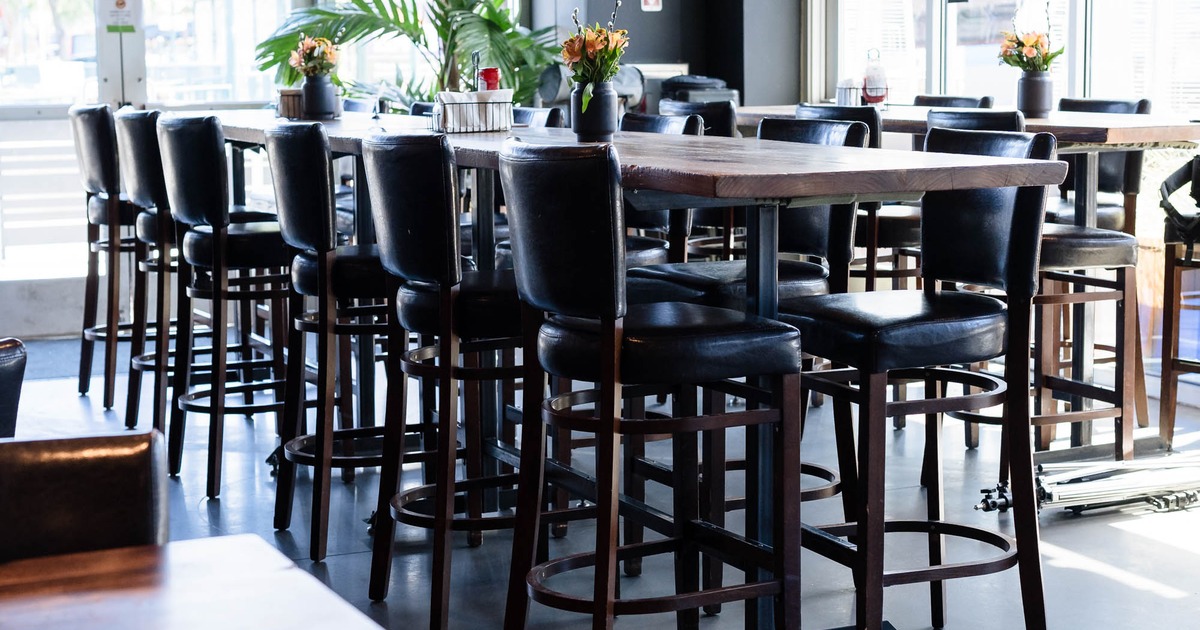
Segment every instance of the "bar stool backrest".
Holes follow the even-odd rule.
[[[408,281],[455,285],[462,279],[457,221],[458,206],[456,161],[445,134],[422,134],[417,135],[382,135],[363,141],[363,155],[381,262],[387,271]]]
[[[334,184],[331,152],[327,136],[321,123],[313,122],[281,123],[265,132],[266,148],[270,163],[280,229],[284,242],[300,250],[319,252],[332,251],[336,246],[336,232],[334,214]]]
[[[818,119],[861,122],[867,125],[869,132],[869,138],[868,147],[873,148],[881,148],[882,122],[879,110],[871,106],[849,106],[817,105],[802,103],[796,107],[794,115],[796,119]]]
[[[626,312],[625,235],[619,165],[616,150],[610,143],[554,146],[526,144],[511,138],[501,148],[500,171],[504,187],[508,192],[508,206],[517,289],[522,301],[544,311],[592,319],[622,318]]]
[[[160,112],[156,110],[140,110],[124,109],[116,112],[115,119],[121,168],[130,201],[142,208],[156,208],[163,211],[169,211],[170,205],[164,178],[162,161],[156,127]]]
[[[112,110],[107,104],[73,105],[68,113],[71,124],[77,158],[85,191],[92,194],[104,194],[115,196],[120,194],[120,177],[117,154],[117,145]]]
[[[18,559],[133,546],[165,544],[167,537],[167,471],[162,435],[155,430],[147,433],[46,440],[0,442],[0,562]]]
[[[1097,191],[1139,194],[1144,152],[1140,151],[1100,152],[1098,163],[1099,175],[1097,182]],[[1062,98],[1059,102],[1059,111],[1115,113],[1120,114],[1149,114],[1151,110],[1151,103],[1148,99],[1132,100],[1115,100]],[[1067,176],[1062,186],[1063,190],[1073,190],[1077,155],[1065,155],[1061,158],[1068,162],[1069,168]]]
[[[812,206],[799,210],[783,209],[779,216],[779,247],[781,251],[819,257],[827,260],[832,265],[848,265],[853,258],[853,238],[857,204],[847,204]],[[866,147],[870,130],[863,122],[808,119],[766,118],[761,121],[758,130],[758,138],[763,139],[832,146]]]
[[[513,107],[513,122],[531,127],[565,128],[565,116],[563,110],[557,107],[547,108]]]
[[[945,111],[933,110],[927,114],[927,129],[936,127],[966,130],[1004,131],[1015,132],[1023,132],[1025,128],[1024,115],[1019,111],[997,111],[989,110],[967,111]]]
[[[930,191],[923,197],[921,227],[922,275],[928,287],[937,281],[960,282],[997,288],[1014,298],[1028,299],[1036,294],[1038,261],[1045,208],[1045,186],[966,190]],[[1012,158],[1049,159],[1054,154],[1056,143],[1053,135],[935,128],[928,131],[926,142],[927,151]]]
[[[215,116],[165,116],[158,119],[158,134],[167,191],[173,218],[187,225],[209,225],[217,228],[229,225],[229,193],[228,170],[221,124]]]
[[[704,120],[698,114],[672,116],[668,115],[658,115],[630,112],[623,115],[619,124],[619,130],[628,131],[665,134],[702,135],[703,131]]]
[[[939,95],[919,95],[914,98],[914,106],[943,107],[980,108],[990,108],[994,105],[992,96],[975,97],[970,97]]]
[[[736,115],[736,104],[732,101],[693,102],[668,99],[662,99],[659,103],[659,110],[662,115],[677,116],[699,115],[702,119],[704,124],[704,135],[728,137],[741,137],[737,130]]]

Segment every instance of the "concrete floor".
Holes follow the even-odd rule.
[[[276,531],[271,524],[276,482],[264,460],[276,445],[273,417],[249,418],[230,416],[226,422],[224,487],[219,501],[204,497],[207,419],[192,415],[182,474],[170,483],[170,527],[172,540],[241,533],[260,535],[387,628],[416,628],[428,624],[430,536],[423,530],[398,525],[390,594],[385,602],[373,603],[366,597],[371,543],[364,522],[374,507],[378,478],[372,469],[361,473],[353,483],[334,482],[328,559],[318,564],[307,560],[309,476],[301,471],[294,521],[290,531]],[[1041,516],[1045,582],[1051,628],[1200,628],[1200,509],[1160,514],[1145,505],[1075,514],[1045,509]],[[452,628],[499,628],[503,609],[511,533],[488,533],[481,548],[472,549],[459,537],[454,554]],[[100,410],[97,378],[90,398],[76,396],[73,378],[26,381],[17,432],[20,439],[119,432],[124,425],[119,413]],[[975,512],[980,488],[995,484],[999,431],[985,426],[980,449],[963,450],[958,421],[945,421],[947,519],[1011,530],[1010,514]],[[948,628],[999,629],[1023,627],[1015,570],[989,576],[950,582]],[[853,589],[849,571],[806,551],[803,564],[804,628],[842,627],[853,622]],[[910,418],[907,430],[889,432],[887,514],[896,517],[919,517],[924,511],[924,492],[917,482],[923,438],[921,419]],[[929,628],[926,588],[918,585],[888,588],[885,603],[886,618],[898,628]],[[802,447],[808,461],[834,464],[829,405],[813,411]],[[642,578],[623,578],[622,591],[633,596],[672,588],[667,558],[648,560]],[[925,538],[914,535],[889,536],[889,567],[915,566],[925,553]],[[588,621],[577,615],[555,611],[533,604],[529,628],[585,628]],[[1184,407],[1175,448],[1182,452],[1200,452],[1200,412]],[[592,541],[592,528],[574,523],[567,538],[551,541],[551,552],[559,555],[585,549]],[[842,520],[837,498],[804,504],[805,522],[821,523]],[[702,617],[701,628],[742,628],[741,605],[729,605],[719,616]],[[674,628],[673,616],[622,618],[617,625],[628,628]],[[950,560],[978,557],[988,551],[967,543],[950,545]],[[587,590],[591,577],[579,576],[562,585]],[[1111,440],[1111,427],[1097,426],[1097,441]],[[405,484],[418,483],[418,469],[405,470]],[[577,451],[577,461],[590,459],[589,451]],[[117,409],[124,409],[123,393],[117,396]]]

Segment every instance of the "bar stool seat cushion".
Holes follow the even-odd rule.
[[[510,270],[478,271],[464,271],[455,308],[454,333],[464,339],[482,339],[515,337],[521,335],[520,308],[514,273]],[[421,334],[437,335],[441,329],[441,319],[438,288],[436,284],[409,281],[402,285],[397,296],[397,313],[403,329]]]
[[[905,247],[918,247],[920,243],[920,208],[916,206],[892,205],[882,206],[877,212],[878,222],[878,247],[886,249]],[[867,213],[861,210],[858,214],[858,225],[855,231],[855,247],[866,247],[866,229],[863,223],[866,219]]]
[[[337,299],[360,298],[373,298],[386,299],[387,293],[385,289],[387,276],[380,260],[377,245],[365,246],[339,246],[334,250],[330,282],[333,293]],[[319,263],[317,255],[313,252],[301,252],[294,257],[291,266],[292,287],[300,294],[307,296],[319,296]]]
[[[1043,228],[1042,245],[1039,269],[1043,271],[1125,267],[1135,265],[1137,258],[1137,242],[1134,236],[1118,231],[1069,225],[1047,224]]]
[[[629,304],[623,321],[624,329],[620,371],[622,382],[644,384],[698,383],[735,377],[798,372],[800,368],[800,335],[794,327],[776,321],[732,310],[687,303]],[[539,330],[537,353],[542,364],[550,373],[580,381],[600,381],[601,357],[600,321],[554,315]]]
[[[104,193],[98,193],[89,198],[87,204],[87,218],[89,223],[103,225],[108,223],[108,195]],[[138,208],[122,193],[119,198],[119,223],[126,226],[135,224]]]
[[[1103,229],[1120,231],[1124,229],[1125,217],[1125,209],[1123,205],[1123,197],[1118,193],[1108,193],[1098,192],[1097,197],[1096,226]],[[1045,221],[1051,223],[1074,225],[1075,209],[1073,198],[1063,199],[1059,198],[1057,206],[1053,200],[1048,200]]]
[[[231,223],[228,227],[226,266],[231,269],[246,269],[289,266],[291,262],[292,254],[284,243],[278,223],[274,221],[255,221],[246,223]],[[186,231],[182,248],[184,258],[190,265],[206,268],[212,268],[213,234],[211,226],[197,225]]]
[[[157,245],[158,225],[158,209],[153,207],[139,211],[135,225],[135,232],[138,239],[146,244]],[[243,206],[234,206],[230,213],[230,222],[235,223],[244,223],[254,221],[273,221],[277,220],[276,216],[269,212],[245,210]],[[168,233],[170,237],[170,243],[175,244],[175,230],[171,229]]]
[[[641,277],[627,274],[626,281],[626,299],[628,304],[641,304],[657,302],[676,302],[705,303],[705,294],[702,290],[680,284],[664,278]]]
[[[680,301],[698,302],[713,306],[738,310],[745,310],[747,296],[746,285],[746,264],[744,260],[734,261],[709,261],[653,265],[634,269],[630,268],[627,273],[629,279],[638,278],[677,284],[699,294],[700,300],[685,299]],[[778,287],[780,300],[828,293],[828,269],[819,264],[793,260],[780,260],[778,264]]]
[[[628,268],[643,267],[649,265],[658,265],[668,263],[668,242],[662,239],[635,235],[626,235],[626,263]],[[496,243],[495,266],[500,269],[511,269],[513,265],[512,256],[511,241],[506,239]]]
[[[798,328],[804,340],[806,352],[874,373],[900,368],[918,367],[989,360],[1005,353],[1007,313],[1005,304],[996,298],[969,292],[946,291],[931,297],[920,291],[885,291],[877,292],[836,294],[781,301],[779,319]]]

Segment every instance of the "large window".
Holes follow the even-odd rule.
[[[861,81],[868,62],[868,55],[877,50],[887,76],[889,91],[888,99],[892,102],[910,102],[915,95],[925,92],[927,59],[928,17],[925,9],[927,0],[858,0],[850,2],[840,2],[838,14],[838,63],[835,78],[839,80],[850,79]]]
[[[96,93],[96,44],[92,0],[0,0],[0,104],[47,103],[68,103],[94,98]]]

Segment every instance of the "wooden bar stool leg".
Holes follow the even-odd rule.
[[[194,324],[192,300],[188,293],[188,289],[192,284],[195,270],[180,257],[178,264],[177,283],[178,287],[177,306],[177,317],[179,324],[176,338],[175,369],[172,375],[172,392],[170,404],[170,428],[168,450],[169,473],[173,476],[178,475],[180,471],[185,433],[186,413],[180,405],[181,397],[187,393],[189,388],[192,361],[194,356],[193,340],[194,336]],[[212,324],[214,345],[220,339],[214,319]]]
[[[1183,267],[1178,264],[1180,246],[1168,243],[1165,248],[1162,351],[1160,395],[1159,428],[1160,440],[1165,448],[1171,449],[1173,440],[1178,390],[1178,381],[1179,373],[1176,367],[1179,353],[1179,330],[1182,305],[1181,286]]]
[[[673,518],[674,528],[673,535],[684,540],[688,524],[699,517],[699,495],[697,485],[699,470],[698,445],[696,433],[676,433],[672,436]],[[700,587],[700,556],[698,548],[692,543],[684,541],[676,553],[674,565],[676,594],[696,593]],[[693,386],[682,387],[676,406],[676,415],[682,417],[696,416],[696,392]],[[699,608],[677,611],[677,629],[699,628]]]
[[[169,248],[164,248],[160,258],[160,267],[156,277],[156,295],[155,364],[158,368],[154,375],[154,393],[153,426],[166,435],[167,401],[167,387],[173,373],[170,368],[171,308],[171,281],[173,275],[169,268]],[[191,328],[192,323],[186,314],[180,313],[178,320],[177,329]]]
[[[464,471],[467,479],[475,479],[483,477],[483,457],[481,383],[477,380],[461,383],[463,391],[463,416],[465,451]],[[480,518],[483,513],[483,492],[471,489],[467,494],[467,509],[469,518]],[[481,360],[479,353],[472,352],[464,356],[464,368],[480,368]],[[468,531],[468,547],[479,547],[482,543],[482,530]]]
[[[354,401],[354,391],[352,367],[353,359],[351,347],[353,338],[349,335],[335,335],[337,346],[337,372],[334,378],[336,395],[335,402],[337,425],[338,429],[351,429],[355,426],[353,405]],[[343,467],[340,471],[340,475],[343,482],[348,483],[353,482],[355,475],[355,469],[351,467]],[[352,449],[352,440],[347,440],[341,446],[346,449]]]
[[[943,463],[940,443],[943,415],[936,413],[932,413],[925,416],[926,439],[924,461],[927,469],[924,475],[927,503],[927,517],[929,521],[945,521],[945,512],[943,502]],[[946,607],[946,589],[944,581],[934,580],[929,583],[930,593],[931,625],[935,628],[945,627]],[[944,562],[945,552],[945,540],[940,534],[930,533],[928,543],[928,557],[930,566],[938,566]],[[944,394],[940,382],[932,377],[925,377],[925,398],[930,399],[942,398]]]
[[[776,598],[776,618],[778,626],[784,630],[799,630],[801,618],[801,588],[800,581],[801,543],[800,538],[801,510],[800,433],[799,410],[803,408],[804,398],[800,392],[801,375],[794,374],[781,377],[773,389],[774,406],[782,411],[776,430],[775,442],[776,450],[774,461],[776,482],[774,544],[777,550],[775,572],[782,584],[781,592]]]
[[[130,353],[131,360],[127,380],[127,393],[125,417],[126,427],[131,429],[136,427],[139,415],[143,370],[133,368],[132,361],[145,352],[148,323],[147,277],[150,272],[140,267],[148,260],[148,245],[140,240],[135,243],[135,251],[133,264],[134,276],[131,320],[132,322]]]
[[[457,336],[452,334],[439,336],[438,364],[441,370],[438,386],[438,429],[436,463],[436,483],[434,513],[433,577],[431,587],[431,597],[434,604],[431,608],[430,628],[446,628],[448,623],[452,549],[451,542],[451,524],[454,515],[457,437],[458,399],[458,381],[453,376],[453,367],[458,363],[459,343]],[[456,287],[450,290],[443,290],[440,314],[449,321],[453,321],[453,308],[457,292]]]
[[[78,390],[80,394],[87,394],[90,388],[90,384],[95,342],[88,338],[88,330],[96,326],[98,309],[99,279],[99,252],[97,248],[100,237],[100,226],[89,222],[87,226],[87,237],[89,249],[87,257],[87,273],[85,279],[84,313],[81,336],[81,345]]]
[[[439,411],[436,407],[436,390],[437,384],[433,379],[422,377],[419,381],[419,404],[421,412],[422,436],[422,450],[433,453],[437,447],[437,427],[435,419]],[[430,484],[435,482],[435,466],[426,464],[423,468],[423,484]],[[426,347],[434,344],[436,338],[431,335],[418,335],[418,347]]]
[[[332,266],[333,256],[331,252],[321,252],[318,259],[321,268],[318,276],[319,280],[317,350],[316,359],[318,368],[317,391],[317,417],[314,435],[314,456],[310,558],[315,561],[324,560],[327,551],[333,436],[333,426],[335,414],[335,397],[333,369],[335,365],[335,341],[336,302],[332,289],[327,284],[332,276]]]
[[[1134,444],[1133,429],[1136,422],[1134,372],[1138,367],[1135,347],[1140,346],[1137,325],[1136,267],[1123,267],[1117,270],[1118,282],[1122,285],[1123,299],[1117,302],[1116,309],[1117,320],[1116,333],[1117,360],[1115,366],[1115,394],[1121,405],[1121,416],[1116,419],[1115,452],[1117,459],[1128,460],[1134,457]]]
[[[117,346],[119,339],[120,301],[120,270],[121,234],[118,222],[119,202],[115,199],[110,199],[108,211],[110,215],[107,237],[108,241],[106,280],[107,291],[105,333],[105,354],[103,407],[108,410],[113,407],[115,400],[115,383],[117,364]]]
[[[407,409],[407,377],[401,369],[401,354],[407,350],[408,333],[399,325],[394,300],[398,286],[389,287],[388,309],[389,319],[386,404],[384,422],[384,438],[378,497],[373,522],[372,564],[368,596],[374,601],[384,600],[388,592],[396,521],[391,517],[390,510],[391,500],[400,489],[400,477],[403,465]],[[389,283],[398,284],[394,276],[389,276]]]
[[[281,447],[305,432],[305,415],[306,381],[304,376],[305,368],[305,333],[298,330],[291,330],[288,338],[286,392],[284,396],[284,408],[279,424],[280,441]],[[288,529],[291,522],[295,490],[296,465],[280,452],[278,459],[276,502],[274,524],[275,529]],[[289,297],[292,313],[302,313],[304,297],[292,290]]]
[[[856,629],[861,630],[876,629],[882,626],[883,616],[884,528],[885,485],[884,465],[886,445],[885,435],[887,378],[886,373],[862,374],[860,387],[866,398],[860,408],[859,462],[858,490],[861,500],[855,509],[858,534],[858,557],[854,566],[856,589]]]
[[[702,466],[703,483],[701,489],[701,504],[702,514],[707,521],[719,527],[724,527],[726,523],[726,480],[727,442],[726,429],[713,429],[702,434],[703,451]],[[720,559],[713,557],[705,557],[702,585],[706,589],[722,587],[724,564]],[[706,389],[703,394],[703,415],[717,415],[726,413],[726,398],[725,393]],[[719,614],[722,606],[714,604],[703,607],[704,612],[709,615]]]
[[[212,270],[212,295],[211,305],[213,334],[209,432],[207,479],[207,496],[214,499],[219,495],[221,484],[223,452],[223,427],[224,423],[227,369],[227,318],[228,276],[223,264],[223,243],[219,243],[214,252],[214,264]]]
[[[644,458],[646,454],[645,446],[646,438],[643,434],[627,434],[622,437],[624,450],[623,467],[625,495],[636,501],[645,501],[645,495],[646,480],[635,471],[635,462]],[[644,529],[631,519],[625,519],[623,545],[634,545],[644,541]],[[625,418],[645,418],[645,405],[644,398],[626,400]],[[642,557],[632,557],[625,560],[623,564],[624,574],[631,577],[641,575],[642,569]]]

